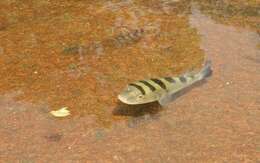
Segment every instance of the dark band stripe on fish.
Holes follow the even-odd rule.
[[[133,33],[129,33],[130,38],[134,39],[132,40],[136,40],[140,39],[140,37],[142,33],[143,32],[139,30],[135,30]]]
[[[136,88],[144,95],[145,95],[145,90],[140,86],[136,84],[132,83],[130,83],[129,86],[132,86]]]
[[[122,35],[125,41],[128,42],[132,42],[132,38],[131,38],[129,33],[124,34],[126,35]]]
[[[179,79],[182,83],[186,83],[187,81],[187,79],[183,76],[178,77]]]
[[[123,33],[122,33],[115,38],[116,41],[123,45],[127,44],[131,42],[136,41],[140,39],[143,32],[142,28],[141,30],[127,31],[129,32]]]
[[[148,82],[144,80],[140,80],[142,81],[138,81],[140,82],[147,86],[147,88],[148,86],[151,91],[155,91],[156,89],[153,85]]]
[[[124,35],[120,35],[116,37],[116,39],[119,43],[124,44],[125,44],[126,40]]]
[[[165,77],[164,79],[170,83],[176,83],[176,81],[171,77]]]
[[[149,79],[152,81],[161,87],[161,88],[166,89],[167,89],[166,85],[163,83],[164,82],[158,79],[152,78],[154,79]]]

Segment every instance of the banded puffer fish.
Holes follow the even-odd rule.
[[[122,102],[129,105],[144,104],[157,101],[163,106],[167,104],[172,101],[173,98],[172,98],[174,94],[180,91],[185,88],[190,86],[197,82],[209,77],[212,71],[211,68],[211,63],[210,61],[206,61],[204,67],[197,73],[192,73],[192,72],[181,75],[176,77],[172,77],[156,78],[146,80],[142,80],[132,83],[128,84],[126,88],[118,95],[118,99]]]
[[[119,34],[114,36],[97,42],[93,42],[87,45],[71,45],[63,49],[63,53],[68,54],[74,53],[81,54],[96,54],[106,52],[110,50],[113,50],[128,46],[132,44],[136,43],[141,40],[141,39],[144,35],[144,31],[141,27],[140,29],[134,29],[125,31],[127,32],[122,32]]]

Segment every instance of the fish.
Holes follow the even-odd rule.
[[[158,101],[161,106],[164,106],[170,103],[173,99],[173,95],[190,86],[196,83],[209,77],[212,73],[211,65],[211,61],[207,60],[205,63],[203,68],[198,72],[190,72],[174,77],[168,77],[154,78],[143,80],[141,80],[128,84],[118,96],[118,99],[122,102],[126,104],[131,105],[145,104],[154,102]]]
[[[111,38],[103,42],[112,42],[113,45],[118,48],[131,44],[138,42],[143,36],[144,32],[144,31],[141,27],[140,29],[130,30],[129,31],[124,33],[120,33],[120,34],[113,38]]]
[[[119,34],[112,37],[107,38],[98,42],[91,42],[90,44],[86,45],[78,45],[80,44],[69,45],[69,46],[64,48],[63,51],[64,54],[96,54],[113,50],[125,47],[133,44],[138,42],[143,38],[144,34],[144,30],[141,28],[139,29],[135,29],[129,30],[126,32],[122,32]]]

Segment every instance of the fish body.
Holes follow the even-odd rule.
[[[132,83],[128,84],[126,88],[118,95],[118,99],[122,102],[130,105],[143,104],[158,101],[161,105],[165,105],[172,101],[172,95],[173,95],[183,89],[194,84],[195,83],[204,79],[210,75],[212,71],[211,68],[211,62],[207,61],[204,67],[197,73],[186,73],[182,75],[175,77],[171,77],[155,78],[146,80],[142,80]]]
[[[82,53],[83,54],[97,54],[101,51],[107,51],[117,49],[131,45],[141,40],[144,35],[144,31],[141,27],[140,29],[136,29],[127,31],[128,32],[121,33],[115,36],[108,38],[105,39],[98,42],[93,42],[87,45],[81,45],[75,44],[77,45],[71,45],[65,48],[64,47],[63,53],[66,54],[74,54],[74,53],[78,54]]]
[[[119,48],[133,43],[137,42],[143,37],[144,31],[143,29],[138,29],[134,30],[131,30],[127,32],[123,33],[122,33],[118,35],[114,38],[106,40],[109,42],[113,42],[113,43],[115,47],[119,47]]]

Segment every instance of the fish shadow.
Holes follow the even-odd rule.
[[[114,109],[112,113],[113,115],[128,116],[135,117],[139,117],[143,116],[147,114],[153,115],[158,113],[158,112],[162,110],[162,108],[158,102],[154,102],[146,104],[132,105],[128,105],[123,103],[119,101],[118,101],[117,105]]]
[[[152,116],[157,114],[161,111],[164,110],[165,107],[160,105],[158,102],[154,102],[145,104],[133,105],[128,105],[118,101],[117,105],[114,109],[112,113],[113,115],[122,116],[140,117],[145,115],[148,114]],[[198,87],[206,83],[207,83],[207,79],[206,79],[199,81],[190,86],[183,89],[177,92],[171,96],[171,102],[182,96],[192,90],[193,88]]]

